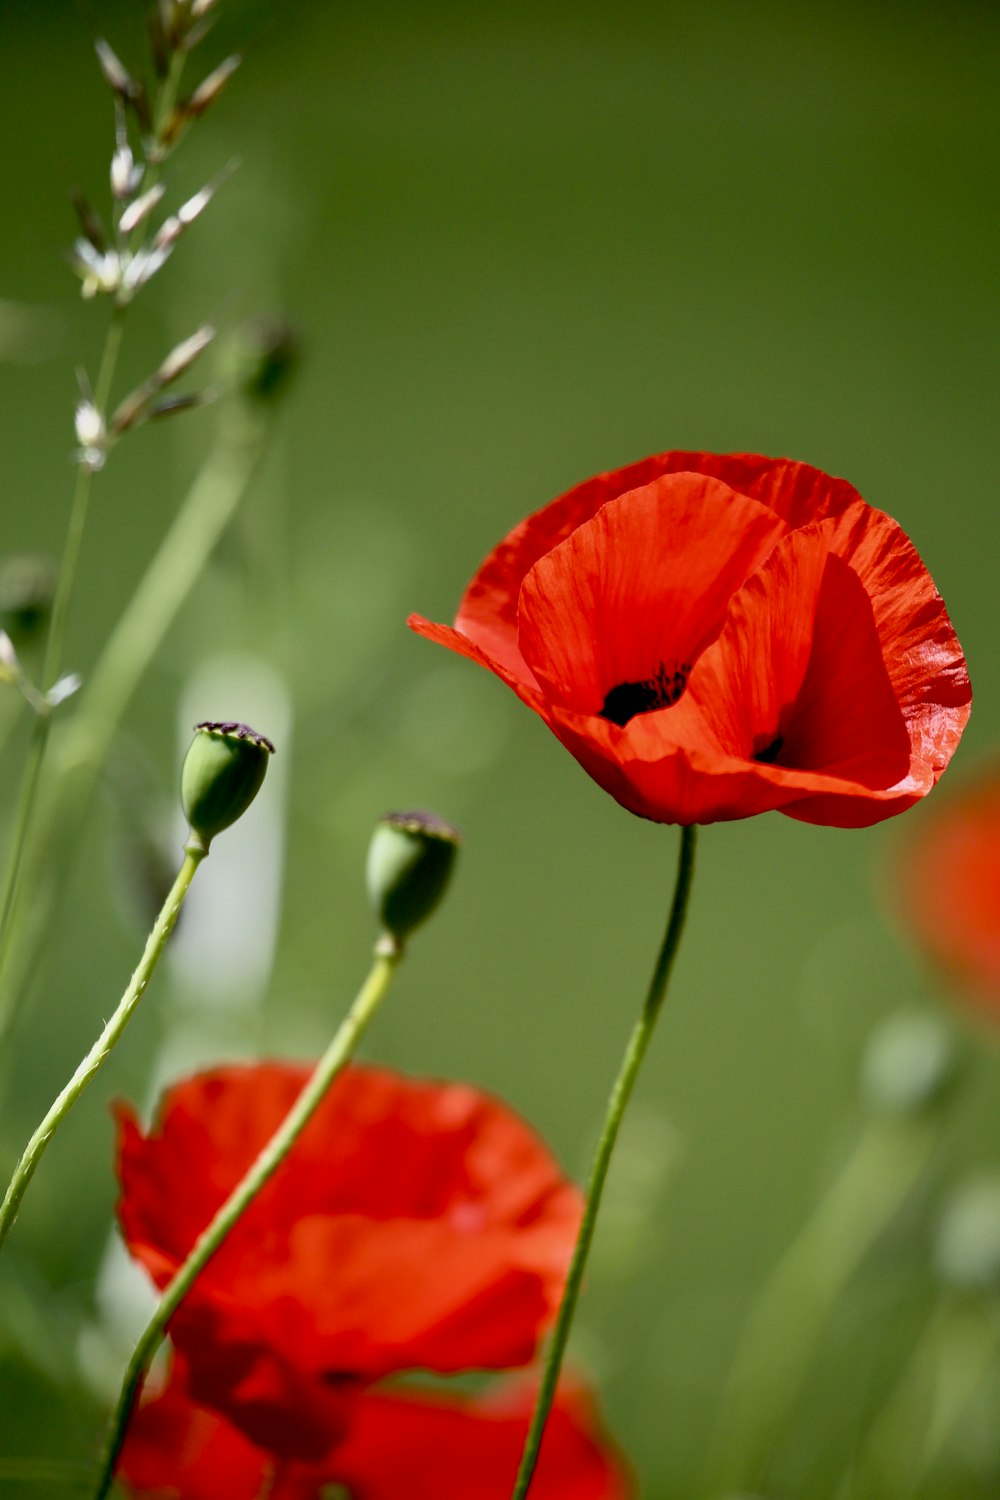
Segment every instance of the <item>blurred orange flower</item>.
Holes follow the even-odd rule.
[[[956,972],[996,1009],[1000,1008],[1000,765],[996,765],[940,807],[905,846],[899,874],[903,892],[901,910],[918,939],[939,962]]]

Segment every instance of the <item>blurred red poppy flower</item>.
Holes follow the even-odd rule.
[[[901,911],[922,944],[945,966],[955,971],[983,997],[995,1015],[1000,1005],[1000,763],[938,809],[905,846],[900,864]]]
[[[132,1420],[116,1472],[134,1495],[168,1500],[254,1500],[266,1493],[269,1500],[322,1500],[330,1485],[343,1485],[354,1500],[508,1500],[531,1412],[532,1389],[525,1384],[506,1385],[486,1397],[458,1398],[409,1392],[405,1394],[363,1393],[352,1404],[352,1418],[342,1443],[320,1462],[308,1464],[281,1459],[252,1443],[223,1418],[194,1404],[177,1374],[163,1393],[142,1405]],[[626,1500],[630,1487],[623,1463],[599,1427],[590,1401],[580,1388],[562,1388],[548,1424],[532,1493],[539,1500]]]
[[[282,1166],[207,1266],[169,1326],[174,1345],[189,1359],[193,1398],[230,1416],[251,1438],[275,1451],[309,1459],[325,1449],[358,1385],[411,1366],[445,1372],[526,1364],[557,1306],[580,1217],[581,1197],[531,1130],[503,1104],[465,1085],[412,1081],[385,1070],[355,1067],[342,1074]],[[145,1137],[128,1108],[119,1109],[120,1222],[129,1249],[161,1287],[172,1277],[206,1224],[281,1122],[310,1074],[308,1067],[272,1063],[208,1071],[168,1090],[157,1126]]]
[[[518,525],[487,557],[462,597],[453,629],[411,616],[411,628],[491,669],[537,712],[592,777],[627,809],[658,822],[689,824],[739,818],[774,809],[811,823],[863,827],[906,809],[930,790],[949,761],[968,717],[971,696],[965,662],[942,601],[910,541],[891,518],[867,505],[848,483],[786,459],[674,451],[587,480]]]

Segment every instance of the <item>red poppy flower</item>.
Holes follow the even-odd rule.
[[[269,1500],[322,1500],[325,1486],[341,1484],[353,1500],[508,1500],[531,1413],[532,1391],[526,1385],[502,1388],[486,1397],[460,1398],[414,1393],[393,1395],[375,1392],[359,1395],[352,1405],[353,1417],[343,1443],[321,1462],[309,1464],[283,1460],[254,1445],[226,1420],[194,1404],[177,1373],[163,1393],[144,1404],[132,1419],[117,1471],[134,1495],[169,1500],[256,1500],[266,1493]],[[539,1500],[626,1500],[630,1490],[623,1463],[600,1431],[591,1403],[581,1389],[562,1388],[547,1427],[532,1493]]]
[[[923,826],[905,850],[901,865],[902,909],[922,943],[946,966],[953,969],[987,1000],[995,1014],[1000,1003],[1000,765],[943,806]]]
[[[195,1399],[229,1415],[252,1438],[277,1452],[308,1458],[324,1451],[357,1385],[412,1366],[444,1372],[527,1363],[557,1305],[580,1217],[580,1195],[525,1123],[499,1102],[467,1086],[413,1081],[383,1070],[355,1067],[343,1073],[282,1166],[206,1268],[169,1326],[174,1343],[191,1361],[190,1384]],[[120,1110],[120,1218],[127,1245],[161,1287],[170,1279],[207,1223],[283,1119],[309,1076],[308,1067],[272,1063],[214,1070],[177,1085],[166,1096],[158,1126],[145,1137],[128,1109]]]
[[[867,505],[850,485],[802,464],[756,456],[668,452],[584,482],[518,525],[487,557],[462,598],[453,628],[410,617],[416,631],[490,668],[536,711],[594,779],[628,809],[653,821],[688,824],[738,818],[776,808],[805,822],[862,827],[902,811],[928,792],[946,767],[967,720],[971,695],[963,656],[940,597],[911,543],[893,519]]]

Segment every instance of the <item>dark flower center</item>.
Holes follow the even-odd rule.
[[[689,663],[675,663],[673,671],[668,670],[665,664],[661,662],[656,674],[651,678],[633,682],[625,682],[615,685],[606,695],[599,716],[622,727],[637,715],[670,706],[677,702],[685,690],[691,667]]]
[[[775,763],[784,745],[783,737],[778,733],[773,740],[762,748],[754,752],[753,759],[758,762],[767,763]]]

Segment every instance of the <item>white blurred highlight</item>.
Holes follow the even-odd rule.
[[[178,727],[182,756],[190,742],[195,722],[238,719],[272,740],[275,747],[260,794],[242,818],[213,841],[210,854],[200,869],[176,937],[166,955],[185,1008],[250,1007],[259,1001],[269,977],[277,932],[285,832],[284,808],[289,750],[291,711],[286,685],[269,665],[248,657],[218,657],[201,664],[182,695]]]

